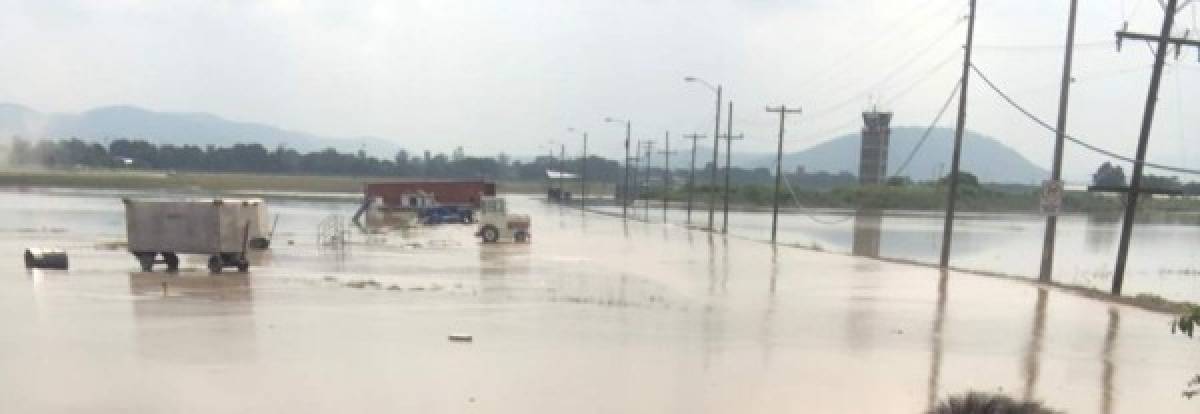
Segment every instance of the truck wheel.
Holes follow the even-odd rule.
[[[173,252],[163,252],[162,255],[165,263],[166,263],[168,272],[178,272],[179,268],[179,259],[177,255]]]
[[[529,240],[529,233],[525,232],[518,232],[514,234],[514,241],[518,243],[527,243]]]
[[[481,236],[484,243],[496,243],[499,239],[499,233],[498,229],[493,226],[488,225],[484,227],[481,232]]]
[[[242,273],[244,273],[248,271],[250,264],[247,260],[243,258],[238,261],[236,265],[238,271]]]
[[[220,257],[216,255],[214,255],[209,258],[207,265],[211,273],[221,273],[223,267],[223,263]]]
[[[135,258],[137,259],[143,272],[148,272],[152,271],[154,263],[155,253],[151,252],[138,252],[134,254]]]

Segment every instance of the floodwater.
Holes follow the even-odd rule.
[[[822,209],[780,215],[777,237],[780,243],[793,244],[827,251],[873,257],[903,259],[932,264],[939,262],[944,216],[939,212]],[[1200,302],[1200,256],[1195,253],[1200,240],[1200,212],[1161,213],[1139,218],[1132,238],[1123,291],[1126,296],[1147,293],[1174,300]],[[1045,224],[1045,217],[1037,214],[958,213],[956,217],[950,266],[1038,279]],[[1110,291],[1120,232],[1121,216],[1117,213],[1109,215],[1067,214],[1058,219],[1053,277],[1055,281]],[[755,240],[770,240],[771,213],[765,212],[729,212],[728,234]],[[630,209],[631,216],[662,223],[664,216],[660,207]],[[687,223],[686,210],[670,210],[665,220],[679,224]],[[707,226],[707,210],[692,212],[692,224]],[[720,228],[724,220],[720,210],[714,214],[715,226]],[[593,207],[609,213],[620,213],[619,207]]]
[[[0,248],[11,256],[0,269],[0,412],[198,413],[203,412],[921,412],[936,399],[973,389],[1037,399],[1068,413],[1193,412],[1197,404],[1178,394],[1197,369],[1200,342],[1169,332],[1170,317],[1006,280],[792,248],[592,214],[518,197],[509,198],[512,210],[533,215],[532,244],[481,246],[471,236],[473,227],[454,225],[352,238],[345,250],[320,246],[318,224],[332,214],[350,215],[355,206],[350,202],[269,200],[272,212],[281,215],[275,244],[247,274],[206,274],[202,258],[185,258],[180,274],[142,273],[131,256],[107,243],[123,238],[122,192],[52,190],[0,191]],[[19,254],[27,246],[63,247],[70,253],[70,271],[26,271]],[[447,341],[450,334],[473,335],[470,343]]]

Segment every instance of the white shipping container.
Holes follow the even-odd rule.
[[[228,264],[234,255],[241,255],[247,241],[263,237],[262,220],[265,215],[265,205],[259,200],[212,199],[196,200],[139,200],[123,199],[125,205],[128,249],[141,260],[145,257],[154,258],[156,253],[169,258],[167,262],[174,261],[175,254],[203,254],[217,258],[219,264]]]

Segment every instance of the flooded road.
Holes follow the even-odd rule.
[[[913,260],[924,263],[938,264],[944,218],[937,212],[863,210],[822,210],[781,215],[778,233],[780,242],[835,252],[866,256]],[[1200,241],[1200,213],[1160,213],[1139,219],[1133,235],[1123,293],[1130,296],[1142,293],[1158,295],[1168,299],[1200,302],[1200,255],[1195,255],[1195,247]],[[1036,279],[1039,273],[1045,218],[1037,214],[991,213],[959,213],[956,218],[951,267],[1002,273]],[[1120,231],[1120,215],[1061,215],[1058,224],[1054,281],[1110,291]],[[767,212],[730,212],[728,228],[731,235],[756,240],[769,240],[771,215]],[[662,210],[636,208],[636,216],[658,222],[664,219]],[[687,222],[685,211],[671,210],[666,218],[669,222],[683,224]],[[707,210],[693,212],[692,223],[703,226],[707,224]],[[620,213],[619,207],[595,207],[610,213]],[[716,211],[715,220],[718,229],[722,222],[721,211]]]
[[[185,412],[921,412],[936,399],[973,389],[1041,399],[1053,408],[1080,413],[1193,412],[1197,404],[1178,396],[1185,382],[1196,373],[1200,342],[1169,333],[1167,316],[1003,280],[791,248],[591,214],[512,196],[510,209],[533,216],[533,244],[481,246],[471,237],[474,227],[453,225],[353,238],[345,251],[319,247],[316,224],[333,213],[348,217],[356,206],[350,202],[269,200],[271,212],[281,214],[275,245],[248,274],[208,275],[201,258],[185,258],[181,274],[141,273],[130,254],[105,243],[125,238],[120,192],[40,191],[0,193],[0,248],[11,255],[0,273],[0,373],[0,412],[77,412],[132,413]],[[27,246],[65,247],[71,256],[70,271],[25,271],[18,254]],[[448,334],[472,334],[471,343],[450,342]]]

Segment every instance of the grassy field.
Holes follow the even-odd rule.
[[[251,174],[245,173],[207,173],[189,172],[173,173],[158,171],[118,170],[0,170],[0,186],[13,187],[54,187],[122,189],[175,189],[218,192],[233,191],[311,192],[361,193],[363,183],[392,180],[397,177],[370,177],[324,176]],[[545,181],[500,181],[497,190],[502,193],[544,193]],[[611,194],[612,186],[589,185],[589,192],[595,194],[603,189]]]

